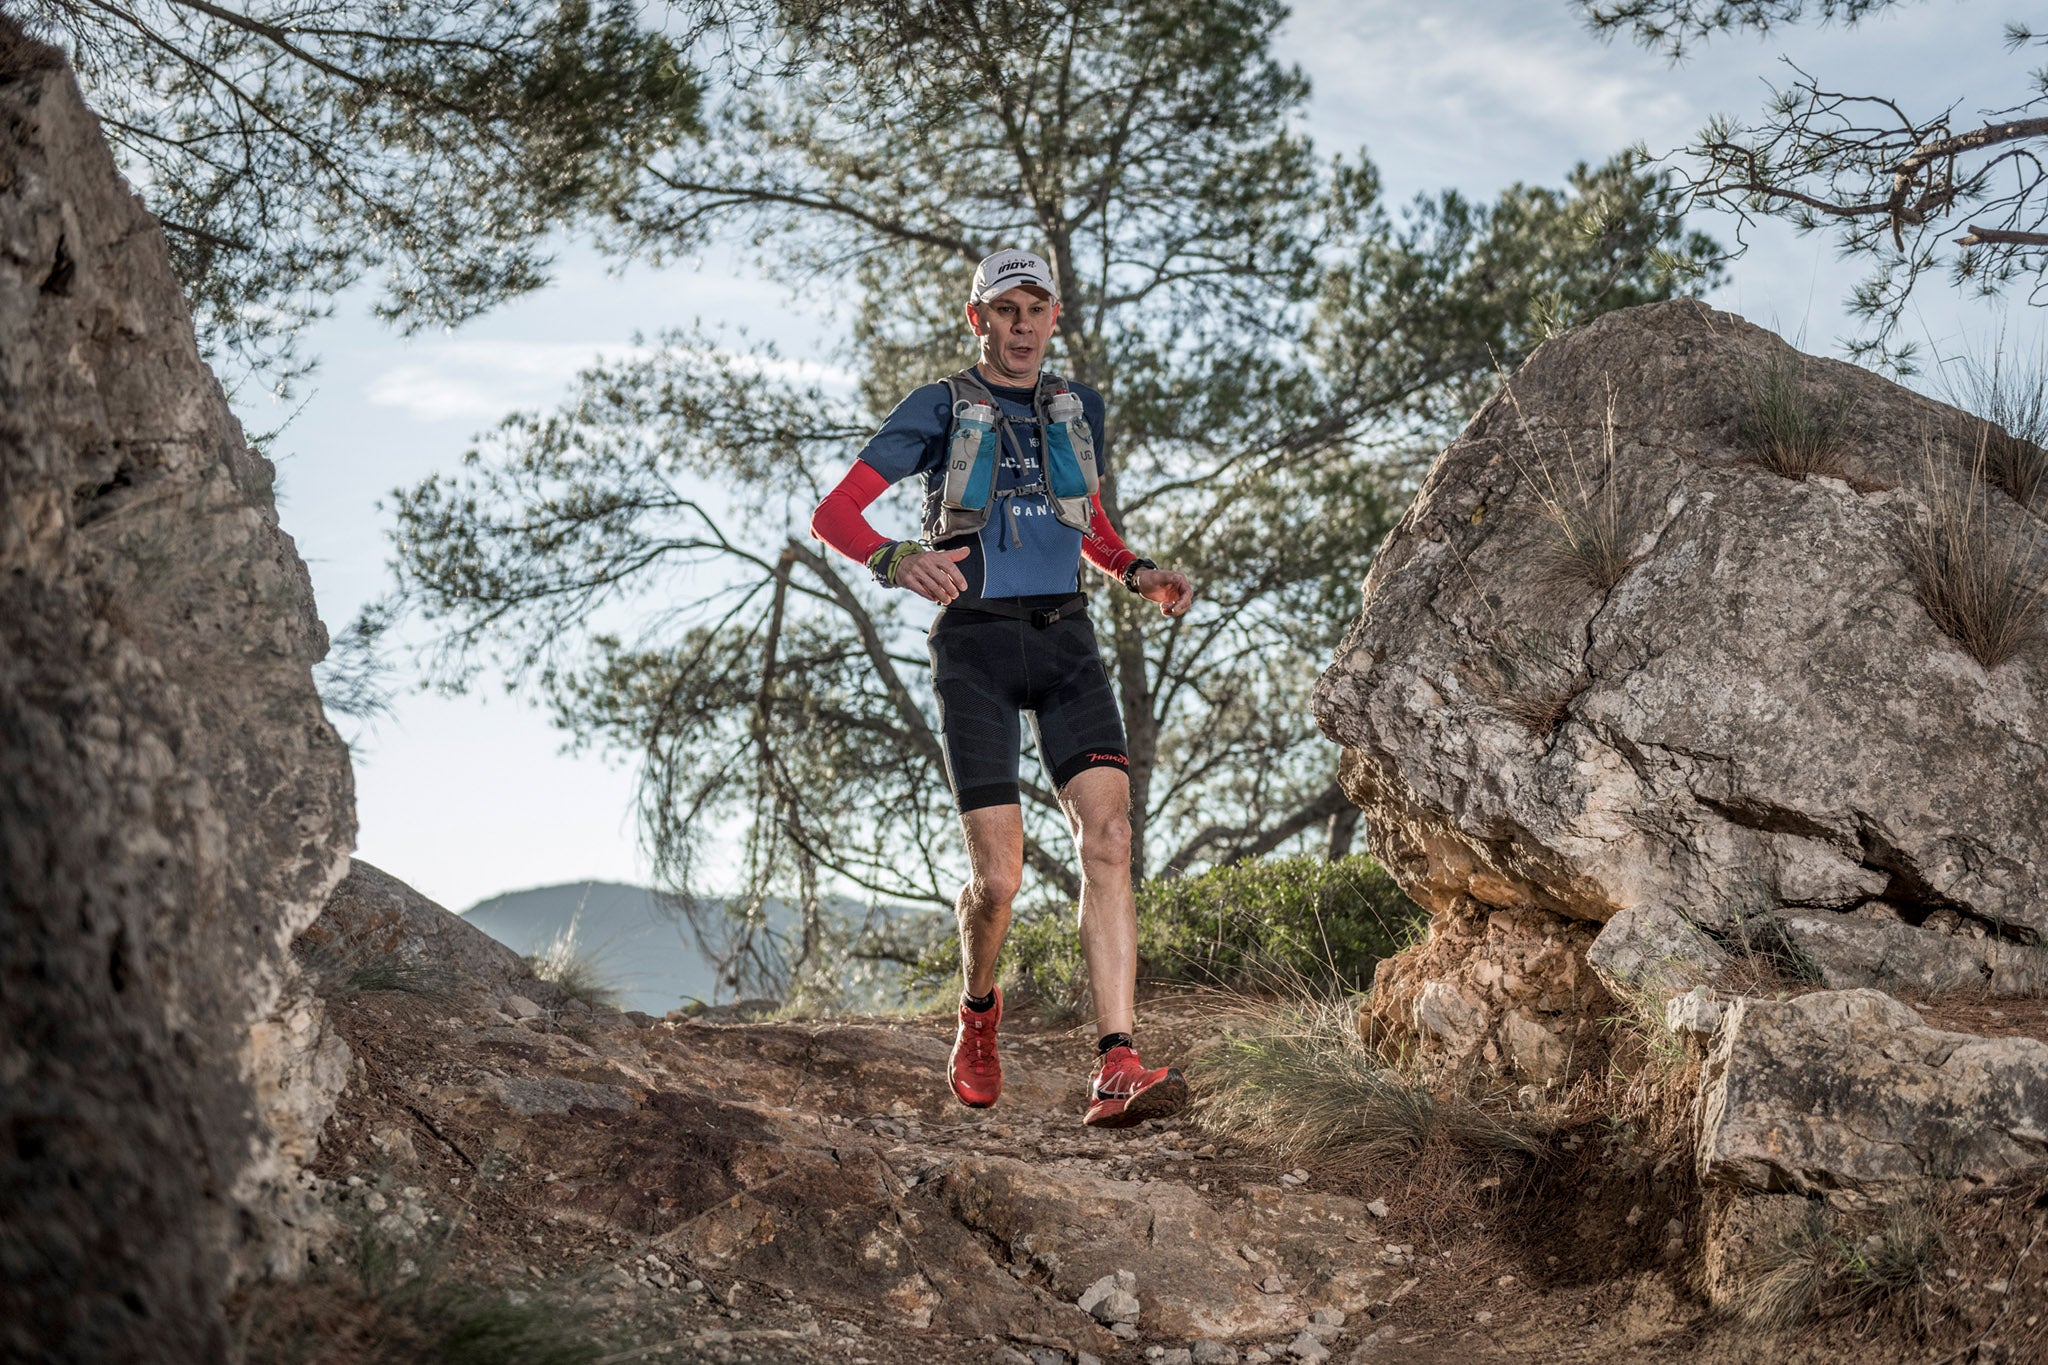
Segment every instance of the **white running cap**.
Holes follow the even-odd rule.
[[[1041,291],[1057,303],[1059,294],[1050,268],[1040,256],[1018,249],[1003,249],[983,259],[976,269],[968,303],[977,304],[1019,287],[1030,287]]]

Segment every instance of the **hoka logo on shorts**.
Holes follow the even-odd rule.
[[[1115,753],[1100,753],[1092,752],[1088,755],[1089,761],[1112,763],[1127,767],[1129,761],[1126,755]]]

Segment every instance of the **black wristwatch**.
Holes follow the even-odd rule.
[[[1155,562],[1142,557],[1134,560],[1125,567],[1119,575],[1120,580],[1127,590],[1135,594],[1139,592],[1135,576],[1142,570],[1155,570],[1159,567]]]

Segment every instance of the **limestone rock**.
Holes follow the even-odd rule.
[[[1604,926],[1587,951],[1587,962],[1615,994],[1647,993],[1662,998],[1707,983],[1729,960],[1719,944],[1682,916],[1664,907],[1635,907],[1618,911]]]
[[[1727,1015],[1728,1004],[1706,988],[1697,987],[1666,1002],[1664,1019],[1667,1031],[1709,1041],[1718,1035]]]
[[[1741,999],[1731,1006],[1703,1075],[1699,1164],[1703,1180],[1755,1190],[1808,1194],[1836,1190],[1870,1191],[1934,1180],[1989,1180],[2048,1156],[2048,1043],[2025,1037],[1984,1038],[1932,1029],[1914,1010],[1873,989],[1812,993],[1784,1001]]]
[[[333,1229],[298,1174],[318,1152],[320,1136],[347,1083],[352,1057],[344,1041],[328,1026],[325,1005],[300,975],[291,976],[271,1016],[252,1027],[245,1070],[252,1077],[262,1129],[269,1134],[268,1150],[241,1171],[235,1197],[247,1207],[266,1209],[273,1224],[268,1234],[250,1249],[266,1274],[287,1279],[296,1274],[315,1244]]]
[[[1104,1276],[1081,1293],[1076,1302],[1080,1308],[1105,1325],[1120,1323],[1135,1324],[1139,1322],[1141,1310],[1136,1294],[1136,1277],[1127,1270]]]
[[[1858,915],[1832,914],[1788,917],[1781,922],[1784,937],[1831,990],[1868,986],[1894,993],[1932,994],[1965,991],[2010,995],[2038,994],[2048,983],[2048,951],[2037,945],[2015,943],[1988,936],[1943,935],[1893,919],[1864,918]]]
[[[2034,646],[1988,671],[1940,631],[1918,600],[1901,554],[1902,527],[1925,507],[1925,459],[1961,460],[1979,427],[1961,413],[1852,366],[1801,354],[1741,319],[1682,300],[1610,313],[1541,347],[1435,462],[1420,494],[1373,560],[1360,616],[1315,692],[1320,727],[1348,750],[1340,774],[1390,872],[1443,925],[1497,907],[1599,924],[1628,909],[1673,915],[1724,939],[1748,922],[1790,914],[1816,921],[1883,902],[1912,924],[1947,911],[2027,937],[2048,935],[2048,784],[2039,779],[2048,729],[2048,648]],[[1841,405],[1856,422],[1847,478],[1786,479],[1758,465],[1740,435],[1754,392],[1773,367],[1793,371],[1818,409]],[[1565,497],[1581,518],[1611,508],[1628,568],[1607,588],[1574,569],[1543,498]],[[1454,982],[1477,1019],[1434,999],[1432,1020],[1452,1050],[1502,1046],[1499,1005]],[[2025,513],[1997,498],[1988,514],[2003,533],[2024,536]],[[1410,984],[1401,1008],[1424,1003]]]
[[[354,831],[347,752],[324,718],[309,672],[327,647],[304,566],[275,518],[272,464],[251,451],[203,361],[157,225],[126,187],[62,60],[0,19],[0,774],[0,1129],[0,1358],[218,1360],[234,1354],[219,1305],[232,1276],[265,1268],[297,1214],[281,1206],[339,1060],[301,999],[285,995],[293,971],[286,948],[342,875]]]
[[[1234,1249],[1255,1233],[1265,1242],[1281,1230],[1280,1209],[1330,1242],[1313,1247],[1282,1245],[1282,1256],[1317,1302],[1360,1309],[1379,1293],[1366,1265],[1335,1250],[1352,1248],[1326,1214],[1332,1211],[1354,1224],[1366,1216],[1361,1205],[1347,1198],[1267,1190],[1272,1202],[1233,1213],[1217,1210],[1188,1186],[1165,1181],[1141,1183],[1036,1167],[1015,1160],[993,1157],[957,1160],[935,1184],[947,1210],[961,1225],[1008,1248],[1014,1260],[1029,1259],[1049,1269],[1052,1288],[1070,1303],[1108,1274],[1127,1269],[1137,1277],[1146,1335],[1169,1339],[1230,1338],[1294,1330],[1307,1306],[1288,1293],[1262,1293],[1264,1278],[1283,1291],[1289,1286],[1246,1263]],[[1149,1233],[1134,1242],[1127,1231],[1135,1226]]]

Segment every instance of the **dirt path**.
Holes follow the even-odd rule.
[[[372,992],[331,1000],[332,1020],[357,1057],[356,1073],[328,1130],[317,1172],[391,1294],[432,1280],[583,1312],[614,1363],[637,1359],[923,1365],[957,1361],[1242,1360],[1703,1359],[1687,1328],[1697,1316],[1654,1267],[1657,1228],[1618,1218],[1619,1240],[1593,1228],[1603,1265],[1588,1266],[1585,1230],[1533,1206],[1511,1252],[1493,1219],[1411,1208],[1407,1189],[1346,1186],[1341,1172],[1287,1168],[1204,1133],[1197,1117],[1110,1134],[1081,1127],[1087,1040],[1006,1020],[1004,1099],[991,1111],[958,1107],[942,1079],[950,1025],[942,1020],[724,1025],[569,1012],[514,1023],[488,999]],[[307,1306],[325,1292],[317,1283],[248,1308],[252,1358],[335,1362],[394,1358],[374,1304],[355,1314]],[[1164,1001],[1146,1007],[1147,1060],[1180,1061],[1208,1026],[1197,1003]],[[1134,1277],[1139,1321],[1114,1332],[1075,1305],[1092,1284],[1121,1271]]]

